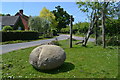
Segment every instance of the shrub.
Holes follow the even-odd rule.
[[[4,26],[2,30],[5,31],[13,30],[14,29],[10,26]]]
[[[61,33],[63,33],[68,34],[70,30],[69,31],[69,27],[65,28],[63,28],[61,29]]]
[[[49,38],[53,37],[52,32],[48,32],[48,33],[43,34],[44,38]]]
[[[101,45],[102,43],[102,37],[98,37],[97,42],[98,45]]]
[[[53,41],[50,43],[53,43],[55,45],[60,46],[60,43],[57,41]]]
[[[120,46],[120,43],[118,39],[117,38],[119,37],[113,36],[111,37],[106,37],[106,45],[109,46]],[[102,37],[98,37],[97,44],[100,45],[102,44]]]
[[[2,33],[2,42],[7,41],[20,40],[34,40],[39,38],[39,36],[38,32],[34,32],[30,31],[31,32],[27,31],[21,31],[23,32],[17,31],[16,32],[14,31],[7,32],[5,31],[0,32]]]
[[[107,41],[107,45],[110,46],[120,46],[120,43],[117,36],[112,36],[114,37],[109,37]]]
[[[56,30],[52,30],[53,36],[57,36],[57,31]]]
[[[88,30],[89,26],[89,23],[87,22],[81,22],[83,23],[79,22],[77,24],[76,22],[73,26],[73,32],[74,34],[78,33],[76,34],[80,33],[79,34],[83,33],[86,34]]]

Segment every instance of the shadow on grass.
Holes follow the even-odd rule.
[[[35,68],[33,68],[40,72],[51,74],[56,74],[64,72],[67,72],[74,69],[75,68],[74,64],[68,62],[64,62],[61,66],[55,69],[49,70],[39,70]]]
[[[79,48],[93,48],[93,46],[84,46],[80,45],[78,46],[73,46],[73,48],[76,48],[74,49]]]

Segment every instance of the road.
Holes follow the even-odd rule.
[[[55,38],[43,40],[35,41],[22,43],[8,44],[4,45],[0,45],[0,46],[2,49],[2,51],[0,51],[0,54],[2,54],[16,50],[30,47],[35,46],[36,46],[46,43],[50,42],[56,39],[57,38],[57,40],[64,40],[69,38],[69,35],[66,35],[63,34],[59,35],[59,36]],[[83,40],[83,37],[81,37],[73,36],[74,39],[79,40]],[[90,38],[89,41],[94,42],[94,39],[92,38]]]

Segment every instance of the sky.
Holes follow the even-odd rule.
[[[87,18],[86,14],[80,11],[78,7],[75,2],[2,2],[2,12],[0,12],[0,13],[7,14],[15,15],[20,9],[23,9],[24,10],[24,14],[28,16],[31,16],[29,15],[34,16],[39,16],[40,12],[41,11],[43,7],[45,7],[51,11],[55,10],[55,7],[59,5],[63,8],[64,8],[65,12],[66,11],[71,15],[73,15],[74,19],[74,23],[80,22],[84,22],[88,21]]]

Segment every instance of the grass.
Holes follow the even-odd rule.
[[[2,72],[3,70],[2,77],[5,78],[9,78],[7,77],[13,78],[11,77],[18,78],[116,78],[118,74],[118,56],[117,49],[112,48],[108,48],[104,49],[100,46],[95,46],[91,43],[88,44],[90,45],[86,47],[82,47],[78,45],[73,45],[73,47],[74,48],[69,48],[69,44],[68,40],[64,40],[59,42],[60,46],[65,50],[67,57],[65,63],[60,67],[56,69],[49,71],[38,71],[32,67],[29,63],[29,56],[31,52],[35,47],[32,47],[15,51],[11,52],[1,55],[3,60],[2,61]],[[77,41],[73,41],[73,44],[76,42]]]

